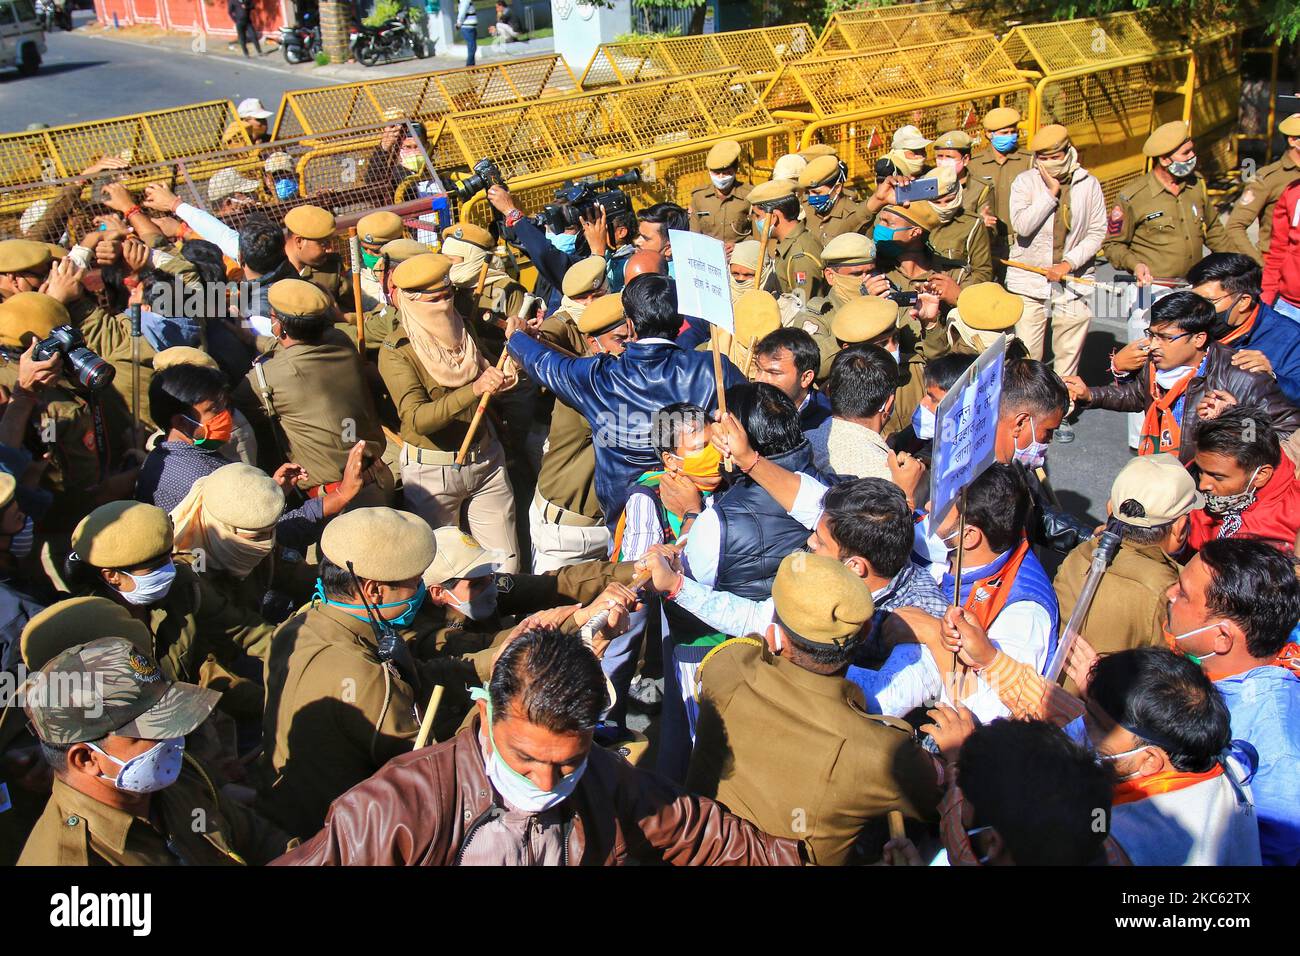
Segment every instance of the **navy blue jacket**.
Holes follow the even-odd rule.
[[[809,399],[800,412],[800,430],[806,433],[817,429],[832,413],[831,404],[826,393],[818,389],[812,389],[809,393]]]
[[[534,292],[545,301],[548,314],[560,309],[562,296],[561,288],[564,275],[570,266],[587,257],[585,252],[581,255],[571,255],[561,251],[548,239],[544,230],[526,216],[504,232],[507,240],[522,248],[538,271],[539,280]],[[578,239],[579,251],[586,249],[585,239],[580,235]]]
[[[1292,404],[1300,406],[1300,323],[1260,301],[1259,312],[1254,328],[1243,338],[1235,341],[1228,346],[1235,350],[1252,349],[1262,352],[1272,364],[1278,387]]]
[[[716,409],[716,388],[710,351],[687,351],[668,341],[629,342],[620,359],[604,353],[595,357],[571,358],[517,331],[508,341],[509,351],[534,381],[545,386],[588,419],[593,431],[596,460],[595,490],[611,529],[621,513],[632,483],[644,472],[662,466],[651,440],[651,419],[654,412],[676,402],[691,402],[709,411]],[[724,388],[745,383],[741,372],[724,355],[722,359]]]

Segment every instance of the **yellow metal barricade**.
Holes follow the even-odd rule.
[[[633,83],[725,68],[740,69],[751,83],[767,82],[786,62],[810,55],[817,38],[809,23],[796,24],[701,35],[603,43],[597,49],[581,78],[580,85],[584,91],[611,85]]]
[[[834,13],[823,31],[812,54],[814,58],[840,55],[848,53],[864,53],[918,45],[985,32],[968,17],[947,8],[947,4],[917,4],[899,8],[870,8]],[[923,6],[928,10],[913,10]]]
[[[331,135],[336,131],[383,122],[397,114],[432,124],[448,113],[561,96],[576,89],[574,74],[561,56],[554,54],[395,78],[287,92],[282,99],[275,126],[275,139],[286,139],[309,135]]]
[[[132,165],[161,162],[220,149],[225,145],[250,145],[247,132],[238,118],[233,103],[227,100],[206,102],[175,108],[0,136],[0,187],[6,188],[44,179],[48,183],[79,174],[101,158],[119,158]]]

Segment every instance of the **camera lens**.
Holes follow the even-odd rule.
[[[113,381],[116,369],[95,353],[86,348],[77,348],[68,352],[66,357],[79,382],[85,387],[94,390],[102,389]]]

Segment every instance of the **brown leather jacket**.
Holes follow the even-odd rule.
[[[309,841],[275,861],[271,865],[456,865],[468,835],[493,814],[496,797],[486,773],[479,741],[479,718],[447,742],[392,759],[378,773],[333,801],[323,829]],[[633,767],[614,753],[593,746],[586,769],[571,797],[562,806],[569,809],[565,858],[567,865],[621,865],[630,858],[680,865],[798,865],[803,862],[800,842],[767,835],[710,799],[689,795],[663,777]]]
[[[1196,408],[1208,391],[1216,389],[1226,391],[1235,397],[1239,406],[1263,409],[1283,439],[1300,429],[1300,413],[1279,389],[1276,380],[1268,374],[1247,372],[1232,365],[1233,349],[1212,342],[1206,356],[1204,374],[1193,378],[1184,393],[1185,401],[1181,424],[1180,460],[1186,465],[1195,458],[1195,436],[1200,423]],[[1115,384],[1091,387],[1090,407],[1126,412],[1144,412],[1150,404],[1149,378],[1152,367],[1148,362],[1135,374],[1116,380]]]

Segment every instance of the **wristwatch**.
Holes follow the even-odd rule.
[[[682,523],[684,524],[697,518],[700,516],[700,512],[692,511],[684,514],[682,518]]]

